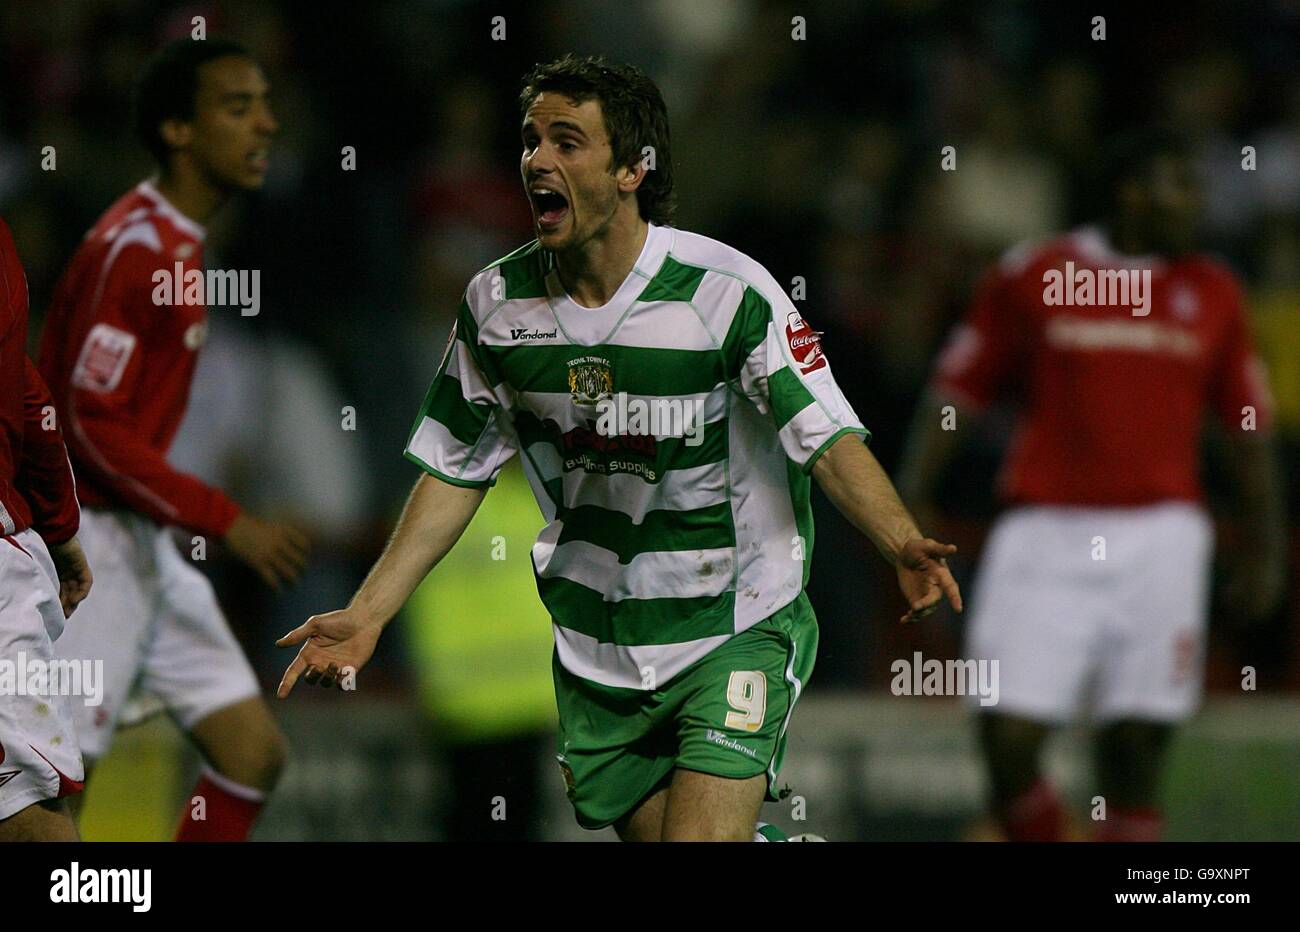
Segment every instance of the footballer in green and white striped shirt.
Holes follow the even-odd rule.
[[[453,334],[409,437],[406,455],[425,469],[389,546],[347,610],[312,618],[284,643],[306,642],[280,689],[286,695],[299,675],[328,684],[368,660],[379,633],[419,581],[456,540],[505,462],[519,455],[546,522],[531,552],[541,597],[553,620],[560,761],[579,823],[593,829],[613,824],[626,839],[750,839],[763,800],[781,798],[777,782],[790,715],[812,669],[818,631],[805,591],[813,536],[809,486],[815,477],[832,500],[896,564],[911,618],[930,613],[944,594],[960,610],[960,595],[943,561],[955,548],[923,538],[864,442],[870,436],[837,386],[817,335],[762,265],[726,244],[672,226],[673,191],[666,109],[655,85],[635,68],[568,56],[535,69],[524,81],[521,173],[535,219],[536,239],[473,276],[463,296]]]

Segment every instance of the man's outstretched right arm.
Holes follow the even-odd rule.
[[[358,672],[370,658],[384,628],[432,568],[449,552],[471,521],[487,491],[487,486],[470,488],[449,484],[427,473],[416,482],[388,544],[348,606],[341,610],[314,616],[276,642],[278,647],[303,645],[286,672],[276,694],[282,699],[287,697],[300,677],[310,684],[332,687],[346,674]]]

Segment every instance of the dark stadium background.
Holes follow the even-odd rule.
[[[300,589],[277,597],[218,554],[205,565],[268,690],[288,660],[271,642],[311,613],[341,606],[377,552],[417,471],[400,454],[465,282],[477,269],[529,239],[529,217],[518,179],[518,79],[530,65],[568,51],[599,52],[640,65],[662,85],[670,109],[682,227],[722,239],[757,258],[784,284],[806,279],[806,315],[820,330],[839,381],[874,435],[873,450],[891,468],[932,357],[982,269],[1010,244],[1092,219],[1090,175],[1106,137],[1165,118],[1194,135],[1207,182],[1206,246],[1226,256],[1246,281],[1259,346],[1271,368],[1289,480],[1300,472],[1300,4],[1295,1],[1134,3],[759,2],[751,0],[297,3],[7,0],[0,8],[0,211],[12,228],[30,283],[35,333],[59,272],[85,231],[114,198],[152,171],[128,130],[130,84],[147,54],[204,15],[209,33],[242,39],[264,63],[281,127],[265,192],[229,205],[209,230],[207,265],[261,270],[262,312],[253,319],[214,309],[212,346],[175,459],[228,486],[239,500],[294,517],[315,533],[317,565]],[[841,839],[977,837],[982,782],[966,717],[956,700],[892,697],[889,662],[913,654],[956,656],[961,623],[948,613],[902,630],[900,602],[887,567],[820,497],[812,595],[823,629],[816,674],[794,720],[786,776],[807,801],[808,829]],[[294,743],[295,760],[258,838],[355,839],[440,837],[446,806],[443,747],[420,693],[408,639],[390,635],[355,695],[300,693],[276,707]],[[1176,745],[1168,789],[1170,838],[1300,838],[1300,600],[1293,582],[1284,613],[1248,631],[1215,606],[1207,707]],[[85,831],[89,838],[167,838],[194,762],[164,718],[125,732],[90,793]],[[992,472],[1011,421],[997,415],[947,482],[944,521],[930,532],[961,545],[960,579],[966,587],[994,505]],[[1054,744],[1050,762],[1077,804],[1087,800],[1087,749],[1072,732]],[[558,771],[547,767],[543,838],[583,837],[565,806]],[[470,561],[471,584],[491,589],[505,571],[526,572],[525,550],[503,562]],[[1226,502],[1217,512],[1222,541],[1247,540]],[[939,171],[940,147],[957,147],[958,171]],[[1257,667],[1259,691],[1240,690],[1242,666]],[[1258,170],[1241,172],[1241,146],[1257,147]],[[772,820],[797,829],[787,805],[770,807]],[[341,171],[342,146],[356,147],[356,171]],[[791,40],[792,16],[806,17],[807,40]],[[55,146],[57,170],[41,171],[42,147]],[[1290,480],[1293,569],[1298,490]],[[342,406],[355,409],[356,430],[339,428]],[[505,17],[506,40],[492,41],[492,16]],[[1089,38],[1097,15],[1106,17],[1106,41]]]

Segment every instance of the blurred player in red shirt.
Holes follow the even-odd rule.
[[[178,550],[166,528],[174,526],[223,542],[272,586],[297,579],[305,563],[306,541],[296,529],[250,516],[221,491],[171,468],[165,457],[183,416],[196,360],[207,330],[205,304],[163,287],[157,273],[203,271],[204,223],[232,194],[261,187],[267,167],[267,146],[278,128],[267,101],[268,83],[246,49],[228,40],[184,40],[170,44],[147,65],[137,89],[136,132],[159,161],[160,174],[119,199],[87,234],[58,285],[43,335],[39,366],[55,397],[81,487],[83,544],[98,581],[94,593],[58,648],[60,655],[104,658],[106,693],[102,707],[78,715],[77,730],[88,765],[108,750],[119,716],[135,685],[159,699],[201,751],[208,765],[185,810],[177,840],[244,839],[282,768],[286,744],[206,579]]]
[[[0,662],[11,668],[13,690],[0,697],[0,842],[27,840],[77,840],[77,832],[62,797],[81,791],[84,778],[71,707],[80,701],[58,690],[40,696],[17,688],[17,677],[27,682],[34,665],[47,672],[44,682],[53,687],[54,642],[60,638],[66,619],[90,591],[92,577],[77,539],[79,511],[72,471],[45,384],[26,355],[28,296],[26,282],[8,227],[0,219],[0,537]]]
[[[1117,142],[1102,169],[1109,206],[1104,223],[1010,251],[982,282],[970,312],[941,355],[911,436],[900,488],[910,505],[926,510],[960,439],[994,399],[1007,392],[1018,402],[1019,419],[1000,476],[1000,493],[1008,508],[994,525],[983,553],[967,635],[966,657],[999,661],[1000,701],[980,715],[980,742],[988,766],[995,814],[1011,840],[1058,840],[1065,824],[1063,808],[1040,770],[1040,751],[1049,732],[1088,711],[1096,729],[1096,792],[1106,803],[1095,833],[1101,840],[1156,840],[1162,828],[1157,789],[1173,727],[1192,714],[1200,702],[1213,539],[1198,474],[1204,414],[1213,413],[1229,440],[1240,519],[1255,535],[1250,549],[1241,553],[1225,600],[1247,617],[1261,617],[1277,604],[1285,582],[1284,518],[1280,478],[1270,435],[1270,399],[1263,369],[1252,348],[1240,285],[1228,267],[1193,248],[1200,199],[1191,161],[1179,138],[1159,131]]]

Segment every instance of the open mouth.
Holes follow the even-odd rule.
[[[565,196],[557,192],[537,189],[530,194],[536,211],[539,224],[543,226],[550,227],[557,225],[563,220],[569,209],[569,202]]]
[[[268,148],[260,148],[246,155],[246,163],[256,170],[263,171],[267,170],[269,163]]]

